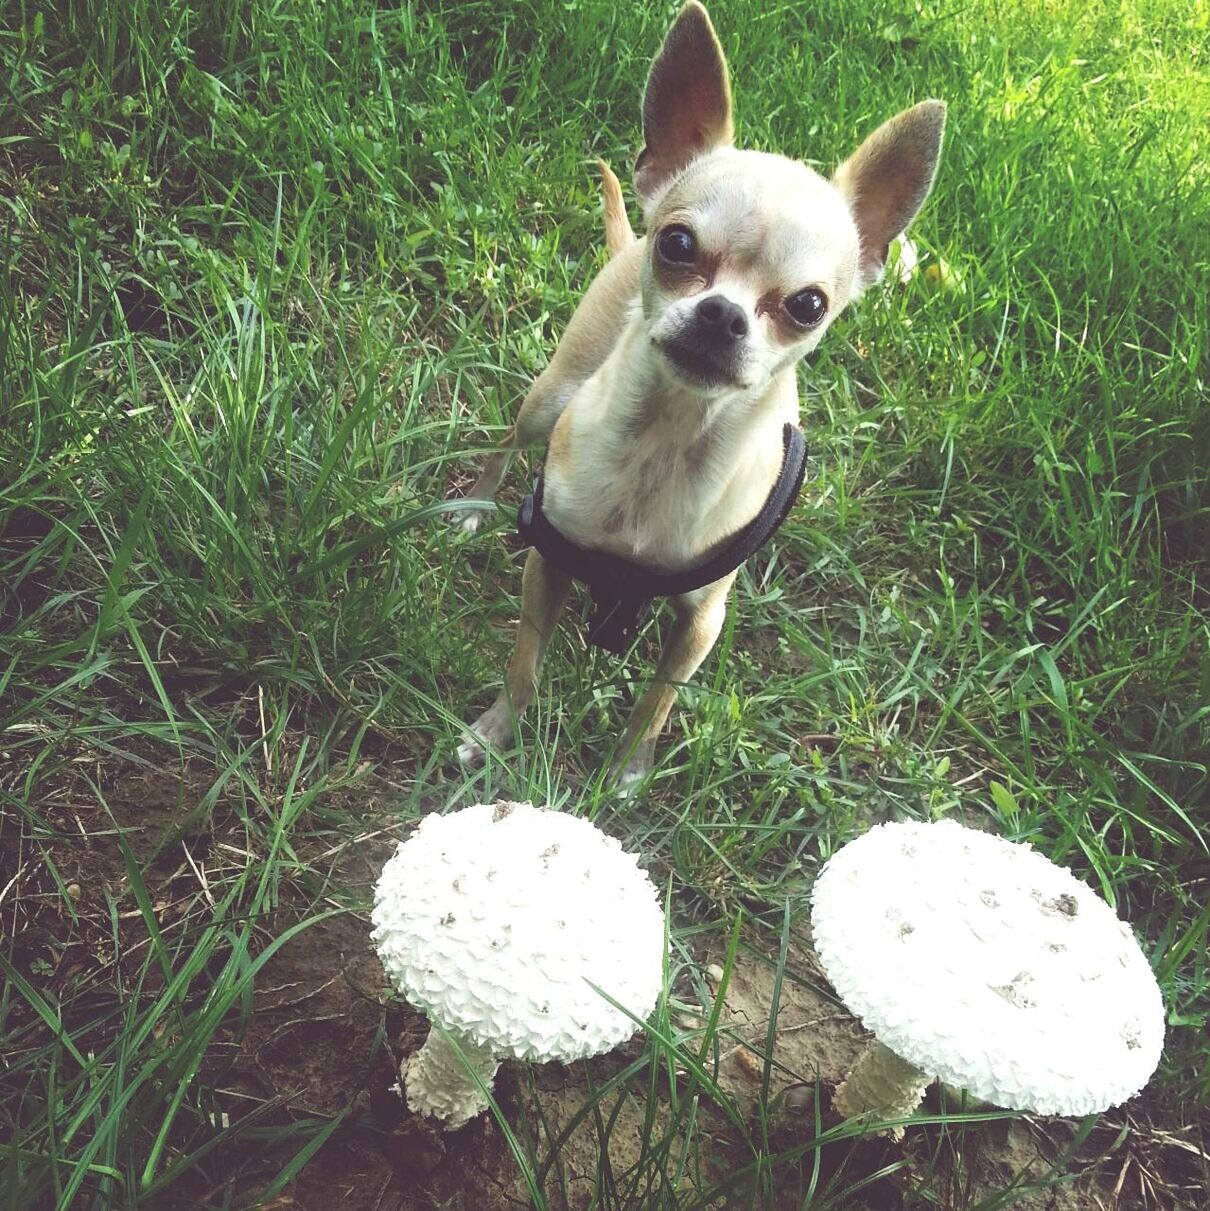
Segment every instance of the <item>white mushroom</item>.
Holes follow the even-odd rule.
[[[402,1067],[408,1103],[414,1111],[440,1118],[451,1130],[488,1107],[483,1091],[490,1088],[501,1058],[571,1061],[607,1051],[629,1038],[654,1007],[662,986],[665,937],[663,912],[654,886],[631,854],[587,820],[523,803],[470,806],[446,816],[428,816],[387,862],[375,890],[373,939],[390,981],[435,1026],[421,1050]],[[615,1008],[602,992],[629,1011]]]
[[[1165,1018],[1157,982],[1129,927],[1089,887],[1030,848],[946,820],[931,824],[909,822],[880,825],[839,850],[826,864],[812,890],[812,921],[816,947],[826,974],[842,999],[877,1039],[839,1088],[833,1104],[846,1118],[867,1112],[888,1119],[910,1116],[934,1077],[994,1105],[1049,1114],[1082,1115],[1114,1107],[1140,1091],[1159,1063]]]

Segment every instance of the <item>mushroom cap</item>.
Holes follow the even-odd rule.
[[[376,886],[372,937],[390,980],[409,1001],[447,1029],[501,1055],[534,1060],[583,1058],[608,1050],[629,1038],[655,1005],[662,987],[665,940],[664,917],[655,887],[630,853],[587,820],[526,804],[478,804],[444,816],[429,815],[387,863]],[[631,1011],[633,1018],[610,1004],[597,988]]]
[[[928,824],[907,822],[879,825],[836,852],[821,871],[812,893],[812,922],[817,951],[829,979],[845,1003],[884,1046],[922,1070],[995,1105],[1050,1114],[1083,1115],[1116,1106],[1138,1092],[1156,1069],[1163,1043],[1164,1011],[1156,980],[1131,931],[1088,886],[1029,847],[947,821]]]

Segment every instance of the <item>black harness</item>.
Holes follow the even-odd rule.
[[[802,430],[787,422],[783,434],[784,455],[779,476],[760,512],[746,525],[734,533],[705,561],[678,572],[661,572],[608,552],[579,546],[554,527],[543,510],[544,477],[540,474],[531,493],[525,497],[519,509],[517,527],[524,546],[533,546],[548,562],[589,587],[594,607],[589,623],[589,643],[617,654],[625,653],[652,598],[681,595],[715,582],[739,567],[777,531],[800,493],[804,476],[806,448]]]

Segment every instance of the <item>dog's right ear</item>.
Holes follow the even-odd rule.
[[[718,146],[731,144],[733,136],[731,96],[726,60],[705,8],[695,0],[689,0],[679,13],[652,65],[643,100],[643,129],[645,144],[635,163],[635,185],[643,210],[650,211],[675,176],[693,159]]]

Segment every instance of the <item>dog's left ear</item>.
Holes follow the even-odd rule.
[[[861,290],[878,280],[885,266],[890,242],[906,229],[927,198],[933,182],[940,153],[946,115],[945,103],[928,99],[898,114],[874,131],[837,170],[833,180],[846,199],[859,232],[860,252],[856,289]]]
[[[645,144],[635,163],[635,187],[644,210],[649,212],[675,176],[693,159],[718,146],[729,145],[733,137],[732,110],[728,71],[723,52],[705,8],[695,0],[689,0],[679,13],[651,67],[643,99],[643,131]]]

